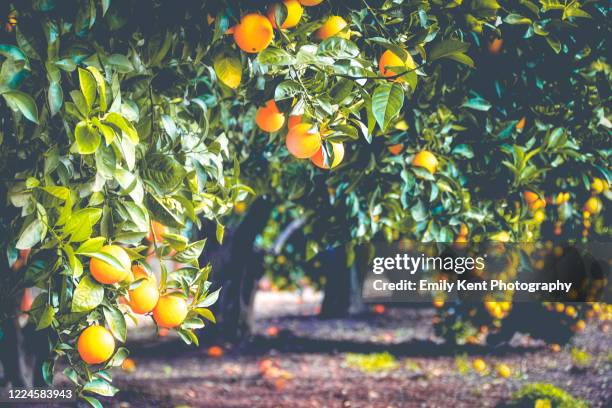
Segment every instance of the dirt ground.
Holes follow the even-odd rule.
[[[152,333],[145,327],[131,347],[134,371],[117,370],[114,375],[115,384],[123,390],[113,398],[103,399],[104,407],[405,407],[492,407],[507,401],[512,393],[527,383],[546,382],[561,387],[575,396],[587,400],[592,407],[612,406],[612,337],[596,325],[590,325],[559,352],[554,352],[544,344],[519,335],[509,345],[493,349],[483,346],[449,347],[434,337],[430,321],[435,311],[431,308],[388,308],[384,314],[366,314],[356,318],[337,320],[320,320],[315,315],[321,296],[308,292],[302,299],[294,294],[276,294],[267,292],[257,296],[257,336],[243,347],[229,348],[223,344],[224,354],[221,358],[208,357],[206,344],[198,349],[185,346],[171,336],[154,343],[147,339]],[[375,372],[366,372],[347,364],[347,353],[377,353],[390,352],[397,361],[396,368]],[[460,373],[457,362],[462,359],[470,364],[475,358],[483,358],[490,369],[501,363],[508,365],[513,373],[508,379],[501,378],[493,372],[482,375],[471,369],[466,373]],[[587,369],[577,371],[572,365],[571,347],[578,347],[592,354],[593,360]]]

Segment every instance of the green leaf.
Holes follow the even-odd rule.
[[[463,53],[468,50],[470,44],[457,40],[453,40],[451,39],[442,41],[434,45],[428,54],[428,58],[430,62],[434,61],[441,58],[447,57],[453,54],[458,53]]]
[[[11,90],[2,93],[2,95],[5,99],[7,103],[14,111],[18,111],[22,113],[27,119],[33,122],[38,124],[38,110],[35,102],[33,98],[29,95],[23,92],[15,90]]]
[[[104,245],[106,238],[104,237],[95,237],[88,240],[84,242],[77,248],[76,253],[81,254],[91,252],[98,252]]]
[[[112,54],[108,59],[108,64],[114,67],[117,72],[122,73],[128,73],[134,70],[134,68],[127,56],[119,54]]]
[[[240,59],[236,56],[224,53],[215,57],[213,61],[213,67],[216,74],[220,81],[227,86],[235,90],[240,85],[242,77],[242,67]]]
[[[206,308],[213,305],[218,299],[219,297],[221,288],[220,288],[209,294],[200,302],[197,305],[198,308]]]
[[[104,296],[104,287],[98,283],[89,276],[84,276],[79,283],[74,292],[72,302],[72,306],[71,310],[76,313],[89,311],[95,308],[102,303]]]
[[[489,102],[482,98],[478,96],[477,96],[463,103],[461,106],[464,107],[476,110],[483,111],[488,111],[492,106]]]
[[[48,98],[49,108],[51,116],[55,116],[60,110],[63,104],[63,91],[60,84],[57,82],[53,82],[49,85],[48,94]]]
[[[63,229],[64,236],[70,235],[70,242],[81,242],[90,238],[93,231],[93,227],[99,220],[102,214],[102,210],[98,208],[86,208],[74,212],[68,219]]]
[[[143,180],[149,184],[153,185],[160,194],[167,194],[175,190],[182,182],[186,174],[184,167],[175,159],[171,156],[159,154],[154,154],[147,157],[146,162],[146,168],[142,170]]]
[[[49,186],[45,187],[41,187],[43,188],[41,189],[55,197],[65,201],[70,197],[70,189],[66,187],[60,186]]]
[[[55,315],[55,310],[52,306],[48,305],[47,305],[45,309],[39,318],[36,326],[36,330],[40,330],[49,327],[53,321],[53,319]]]
[[[389,123],[399,112],[403,106],[404,98],[404,92],[401,86],[396,83],[384,83],[377,87],[372,97],[372,112],[379,126],[383,130],[385,130]]]
[[[83,392],[89,392],[104,396],[114,396],[119,390],[106,381],[102,379],[95,379],[88,382],[83,386]]]
[[[132,124],[119,114],[114,112],[110,112],[102,118],[103,122],[113,125],[123,132],[127,137],[133,144],[137,144],[139,141],[138,133]]]
[[[86,396],[82,396],[83,399],[90,405],[94,408],[104,408],[100,401],[97,399],[93,397]]]
[[[504,19],[505,23],[513,25],[530,24],[532,23],[532,20],[528,18],[518,14],[517,14],[512,13],[507,15]]]
[[[129,354],[129,350],[123,347],[119,347],[113,357],[107,362],[106,366],[109,367],[116,367],[121,365],[127,357]]]
[[[202,240],[191,243],[184,250],[177,253],[174,258],[177,261],[181,263],[189,263],[197,260],[201,254],[205,246],[206,240]]]
[[[194,311],[206,319],[214,323],[216,323],[216,319],[215,319],[214,315],[211,310],[206,308],[202,308],[198,307],[200,308],[195,308]]]
[[[79,153],[85,155],[89,154],[93,154],[97,150],[100,145],[101,141],[100,135],[96,129],[88,123],[84,121],[80,121],[76,126],[75,131],[75,138],[78,150]]]
[[[111,332],[116,339],[124,343],[125,343],[127,335],[127,328],[125,318],[122,312],[118,309],[114,307],[103,307],[103,311],[105,320],[108,325]]]
[[[107,108],[106,93],[106,84],[105,80],[103,76],[97,68],[93,66],[86,67],[87,69],[92,75],[96,82],[99,99],[100,111],[105,112]]]
[[[327,39],[321,42],[318,47],[317,54],[320,55],[330,57],[336,59],[350,59],[355,58],[359,55],[360,51],[357,45],[351,41],[343,38],[334,36]]]
[[[36,217],[23,231],[20,236],[16,244],[16,249],[28,249],[33,247],[41,241],[46,230],[45,226],[41,220]]]
[[[286,51],[282,49],[274,47],[268,47],[261,51],[257,57],[258,62],[263,65],[282,66],[293,65],[295,62],[295,58],[290,54]]]
[[[217,222],[216,225],[216,237],[218,243],[219,241],[220,245],[223,241],[224,236],[225,228],[220,222]]]
[[[96,85],[96,81],[92,74],[88,71],[78,67],[79,82],[81,91],[85,99],[87,106],[87,112],[91,111],[91,109],[95,101],[96,95],[96,91],[97,87]]]

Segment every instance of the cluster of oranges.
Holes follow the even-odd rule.
[[[473,360],[472,365],[475,371],[480,374],[483,375],[489,371],[488,366],[484,360],[479,358]],[[501,363],[496,365],[496,374],[503,378],[508,378],[512,375],[512,371],[508,365]]]
[[[579,332],[584,330],[586,326],[586,322],[579,318],[579,311],[575,306],[571,305],[566,305],[560,302],[544,302],[543,304],[545,308],[549,311],[554,312],[565,315],[571,319],[576,320],[572,327],[575,332]]]
[[[271,133],[281,130],[286,124],[287,132],[285,141],[288,151],[297,159],[310,159],[318,168],[329,169],[338,166],[344,158],[345,148],[341,142],[331,142],[328,149],[323,148],[323,142],[329,133],[324,126],[319,127],[307,122],[302,122],[302,117],[297,115],[287,118],[278,108],[274,100],[269,100],[256,111],[256,123],[261,130]],[[249,13],[242,16],[239,23],[228,30],[228,34],[232,34],[236,45],[242,50],[248,53],[259,53],[270,45],[274,37],[274,29],[278,27],[276,19],[278,7],[282,7],[279,2],[269,6],[266,16],[256,13]],[[402,58],[391,50],[387,50],[379,57],[378,66],[381,76],[400,82],[406,82],[405,74],[417,68],[414,61],[407,51]],[[339,16],[331,15],[314,33],[314,37],[320,41],[333,37],[349,39],[351,34],[348,22]],[[323,0],[284,0],[283,4],[287,12],[285,19],[280,26],[281,30],[295,27],[302,18],[303,6],[312,6],[320,4]],[[430,151],[421,151],[415,157],[412,165],[426,168],[431,174],[436,171],[438,164],[436,157]],[[392,154],[400,154],[404,145],[398,144],[389,148]]]
[[[506,317],[510,311],[512,307],[512,303],[509,301],[485,301],[484,304],[485,308],[490,315],[496,319],[500,320]]]
[[[185,319],[188,313],[188,307],[185,299],[173,293],[161,294],[155,276],[149,273],[139,264],[132,265],[129,255],[122,247],[115,245],[106,245],[99,251],[113,257],[120,263],[120,269],[98,258],[91,258],[89,269],[92,276],[97,282],[108,285],[123,284],[129,285],[139,281],[135,287],[129,289],[127,302],[133,312],[137,314],[144,314],[151,313],[158,327],[166,329],[178,327]],[[80,335],[77,342],[77,349],[83,361],[89,364],[98,364],[110,359],[115,349],[115,344],[113,336],[109,330],[100,325],[92,325],[85,329]],[[165,229],[160,223],[153,223],[153,227],[149,237],[150,241],[159,241]]]
[[[302,17],[303,11],[303,6],[314,6],[320,4],[323,0],[285,0],[281,3],[276,3],[269,6],[266,16],[256,13],[248,13],[242,16],[239,23],[228,30],[227,34],[233,34],[234,40],[237,46],[242,50],[248,53],[256,53],[260,52],[268,47],[274,38],[274,29],[278,28],[276,19],[277,13],[280,7],[284,6],[287,12],[285,19],[281,24],[280,29],[288,29],[297,26]],[[323,40],[335,36],[346,38],[350,38],[350,31],[347,30],[348,24],[341,16],[330,16],[314,34],[317,39]]]

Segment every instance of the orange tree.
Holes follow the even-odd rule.
[[[610,196],[609,148],[610,124],[608,108],[610,73],[606,58],[607,37],[610,27],[602,3],[523,3],[486,1],[437,7],[432,2],[425,12],[409,3],[386,4],[374,14],[352,15],[350,28],[363,34],[366,40],[351,38],[362,52],[380,58],[385,47],[368,49],[370,32],[382,31],[374,35],[398,40],[393,43],[408,50],[419,67],[418,83],[395,81],[391,87],[374,79],[394,69],[365,68],[365,84],[348,74],[325,82],[317,74],[328,67],[322,59],[315,68],[301,69],[301,84],[291,76],[300,62],[274,68],[288,77],[274,88],[277,105],[289,98],[292,108],[281,108],[288,123],[301,113],[300,121],[316,121],[324,130],[324,156],[332,156],[322,167],[310,163],[321,159],[297,161],[290,156],[302,157],[302,153],[282,143],[294,139],[288,125],[269,137],[251,121],[243,121],[242,134],[249,136],[249,142],[237,141],[245,177],[256,176],[247,182],[283,209],[294,209],[292,217],[304,217],[302,250],[307,260],[327,247],[345,247],[350,264],[355,246],[375,238],[388,241],[402,237],[438,242],[495,240],[525,242],[541,239],[573,240],[608,239],[610,234],[604,203]],[[402,89],[408,96],[398,115],[380,127],[376,115],[388,110],[377,107],[365,111],[360,124],[349,114],[342,115],[344,102],[353,107],[343,92],[334,100],[335,80],[372,98],[379,89]],[[418,53],[434,31],[439,39],[462,39],[461,47],[471,46],[467,52],[450,56],[466,64],[430,60],[437,49],[424,47],[428,53]],[[334,116],[318,115],[321,94],[340,107],[333,112],[350,119],[339,123],[342,130],[334,135]],[[283,230],[282,224],[292,225],[285,212],[275,211],[271,229]],[[276,265],[277,257],[269,257],[270,266],[283,276],[288,268]],[[266,233],[268,248],[276,247],[273,234]],[[343,159],[331,171],[318,169],[334,164],[339,156]],[[487,312],[486,323],[499,323],[499,319]],[[407,25],[413,34],[420,30],[424,37],[405,35]],[[347,279],[335,289],[349,288]],[[337,141],[345,143],[341,150],[336,148]],[[285,55],[284,61],[301,53]]]
[[[298,157],[314,156],[319,167],[334,166],[343,152],[335,143],[358,138],[360,132],[369,140],[375,126],[386,130],[417,83],[416,67],[406,48],[393,42],[383,22],[366,2],[357,7],[327,4],[305,10],[296,0],[269,6],[236,2],[208,5],[197,2],[79,1],[37,1],[3,4],[3,28],[0,44],[1,144],[2,216],[2,361],[7,382],[23,386],[26,382],[18,304],[24,288],[37,287],[37,295],[28,311],[28,328],[38,340],[34,383],[52,382],[56,358],[63,357],[64,375],[76,385],[80,396],[94,406],[101,405],[94,395],[114,395],[109,369],[120,364],[129,351],[120,345],[128,339],[126,319],[149,313],[159,327],[174,328],[186,343],[199,342],[193,331],[214,318],[208,307],[215,302],[219,292],[211,290],[208,278],[210,267],[198,263],[206,240],[191,241],[191,232],[208,219],[205,235],[222,242],[225,231],[220,218],[253,190],[241,183],[239,165],[247,150],[239,150],[237,159],[228,147],[249,146],[254,122],[270,132],[285,126],[285,113],[304,114],[295,135],[287,138],[288,149]],[[430,47],[429,61],[446,56],[469,64],[464,44],[446,34],[437,36],[438,24],[427,19],[425,5],[421,13],[413,11],[405,25],[399,14],[386,16],[401,25],[404,38],[412,37],[423,59]],[[159,283],[146,262],[150,242],[161,263]],[[183,264],[178,270],[168,270],[165,260]],[[379,65],[378,56],[387,50],[391,53]]]

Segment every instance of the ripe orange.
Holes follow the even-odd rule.
[[[269,337],[277,337],[279,333],[279,331],[278,327],[274,326],[271,326],[267,328],[266,333]]]
[[[591,188],[595,194],[600,194],[607,190],[608,190],[608,183],[607,181],[600,178],[594,178],[591,185]]]
[[[153,316],[155,321],[159,327],[168,328],[173,328],[179,326],[185,319],[188,312],[187,303],[183,298],[170,294],[160,297],[153,311]]]
[[[209,356],[215,358],[222,357],[224,353],[223,349],[221,347],[217,346],[213,346],[209,348],[207,352]]]
[[[400,154],[402,151],[404,146],[400,143],[399,143],[387,147],[388,151],[393,155],[395,156]]]
[[[424,150],[416,154],[412,162],[412,166],[422,167],[428,170],[432,174],[436,172],[438,165],[438,161],[434,155],[434,154],[426,150]]]
[[[31,310],[31,307],[33,302],[32,289],[30,288],[25,288],[23,294],[22,299],[20,305],[20,311],[23,312],[27,312]]]
[[[284,125],[285,119],[284,115],[278,109],[274,100],[268,100],[265,105],[257,109],[255,120],[259,128],[267,132],[273,132],[277,131]]]
[[[135,280],[137,279],[144,278],[136,288],[128,292],[129,296],[129,305],[134,312],[138,314],[145,314],[151,312],[156,305],[159,299],[159,289],[158,289],[155,277],[148,275],[142,267],[136,265],[132,267],[133,276]]]
[[[82,360],[88,364],[99,364],[109,359],[113,354],[115,347],[115,342],[113,336],[105,327],[98,325],[92,325],[84,330],[80,335],[77,342],[77,350]]]
[[[524,117],[522,117],[517,123],[515,126],[515,129],[519,131],[522,131],[525,126],[526,122],[526,118]]]
[[[530,210],[535,211],[542,208],[546,207],[546,201],[542,198],[536,193],[531,191],[524,191],[523,196],[530,209]]]
[[[116,245],[106,245],[99,251],[110,255],[117,259],[123,268],[124,269],[118,269],[101,260],[94,258],[91,259],[89,269],[94,279],[99,282],[105,284],[113,284],[122,281],[128,277],[131,265],[131,261],[126,251],[122,248]]]
[[[303,123],[290,128],[286,138],[286,146],[290,153],[297,158],[303,159],[312,157],[321,147],[321,138],[320,134],[312,129],[312,125],[307,123]]]
[[[487,366],[484,360],[480,359],[475,359],[473,362],[473,366],[476,371],[480,373],[483,373],[487,368]]]
[[[442,299],[434,299],[433,302],[433,306],[438,309],[443,307],[445,303],[446,302]]]
[[[239,48],[248,53],[257,53],[268,47],[274,37],[273,28],[269,20],[265,17],[256,13],[250,13],[243,16],[239,24],[234,27],[234,39]]]
[[[321,3],[324,0],[299,0],[300,4],[304,6],[315,6]]]
[[[386,310],[385,306],[381,304],[375,304],[373,308],[373,312],[376,314],[384,314]]]
[[[287,124],[288,129],[290,129],[296,125],[300,124],[302,120],[302,115],[290,115],[288,121],[288,126]]]
[[[575,323],[575,327],[574,325],[576,331],[582,331],[585,329],[586,325],[585,321],[583,320],[579,320]]]
[[[494,55],[498,55],[500,52],[502,48],[503,43],[503,39],[499,38],[495,38],[490,41],[488,45],[488,50],[490,54]]]
[[[505,364],[499,364],[497,367],[497,372],[501,378],[502,377],[505,378],[509,378],[511,375],[511,369]]]
[[[407,56],[405,60],[403,60],[397,55],[390,50],[386,50],[381,56],[379,60],[379,70],[382,76],[387,77],[392,77],[403,73],[406,71],[414,69],[416,66],[411,56],[407,52]],[[396,77],[396,80],[406,82],[405,76],[400,77]]]
[[[344,147],[342,143],[331,143],[334,157],[330,167],[334,168],[342,162],[344,155],[345,151]],[[330,166],[326,165],[324,159],[322,146],[311,158],[312,163],[318,167],[322,169],[329,169]]]
[[[603,207],[601,200],[597,197],[593,196],[588,199],[584,205],[584,210],[589,212],[591,214],[598,214],[602,209],[602,205]]]
[[[315,37],[321,40],[324,40],[331,37],[336,36],[346,39],[350,38],[350,31],[342,31],[349,25],[342,17],[338,16],[330,16],[326,21],[315,33]]]
[[[301,18],[303,11],[302,5],[296,0],[284,0],[283,3],[287,10],[287,14],[286,18],[282,24],[280,28],[285,29],[295,27],[299,22]],[[275,14],[277,7],[280,7],[280,3],[276,3],[271,5],[268,9],[267,15],[273,27],[277,29],[275,18]]]
[[[152,243],[154,242],[159,243],[163,242],[163,236],[166,232],[166,228],[164,225],[157,221],[152,221],[151,223],[151,227],[146,237],[147,240]]]
[[[462,223],[461,222],[459,233],[460,236],[464,236],[464,237],[468,235],[469,234],[469,230],[466,224]]]

